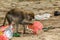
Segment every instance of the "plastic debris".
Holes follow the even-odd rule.
[[[43,28],[43,31],[46,32],[50,29],[47,28]]]
[[[34,21],[33,25],[28,25],[28,27],[30,30],[31,28],[34,34],[38,34],[38,30],[42,30],[43,26],[42,23],[41,23],[38,21]]]
[[[54,14],[54,16],[59,16],[60,14],[60,12],[59,11],[55,11]]]
[[[50,18],[51,14],[46,13],[42,15],[35,15],[35,19],[38,20],[45,20]]]
[[[13,33],[13,37],[20,37],[20,34],[18,33]]]
[[[5,38],[7,40],[7,39],[11,39],[13,36],[13,29],[12,25],[9,25],[5,26],[1,26],[0,29],[0,38],[2,39]],[[1,37],[2,37],[3,38],[1,38]]]
[[[3,33],[4,32],[0,31],[0,35],[3,35]]]
[[[11,24],[4,32],[4,33],[10,40],[13,36],[13,28]]]
[[[10,40],[5,36],[7,35],[0,35],[0,40]]]

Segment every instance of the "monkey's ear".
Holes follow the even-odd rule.
[[[32,17],[34,20],[34,13],[32,13]]]
[[[32,17],[33,20],[34,18],[34,13],[30,13],[32,14],[28,14]]]

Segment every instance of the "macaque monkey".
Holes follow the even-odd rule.
[[[6,19],[9,25],[12,24],[13,21],[16,24],[16,32],[18,32],[18,24],[22,24],[23,26],[24,24],[29,24],[29,23],[26,23],[24,22],[25,19],[26,21],[32,21],[32,19],[34,19],[34,13],[33,12],[29,12],[29,11],[22,10],[17,8],[17,9],[11,9],[10,11],[7,12],[6,16],[5,16],[4,23],[3,23],[3,27],[5,25],[6,22]],[[25,27],[24,27],[24,33],[25,33]],[[31,24],[31,23],[30,23]]]

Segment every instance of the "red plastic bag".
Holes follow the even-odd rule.
[[[28,25],[28,28],[31,29],[32,29],[33,33],[37,34],[38,32],[38,30],[42,30],[43,26],[42,23],[41,23],[38,21],[34,21],[33,25]]]
[[[8,25],[6,26],[2,26],[0,27],[0,31],[4,32],[6,29],[6,28],[10,27]]]
[[[13,36],[13,29],[12,25],[8,25],[4,26],[1,26],[0,29],[0,39],[2,40],[3,38],[7,40],[7,39],[11,39]],[[4,35],[6,36],[3,36]]]
[[[0,40],[10,40],[4,35],[0,35]]]
[[[4,36],[4,32],[8,26],[1,26],[0,29],[0,40],[9,40],[6,36],[5,34]]]

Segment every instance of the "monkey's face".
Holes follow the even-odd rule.
[[[27,20],[32,21],[30,20],[34,19],[34,14],[32,13],[27,15]]]

